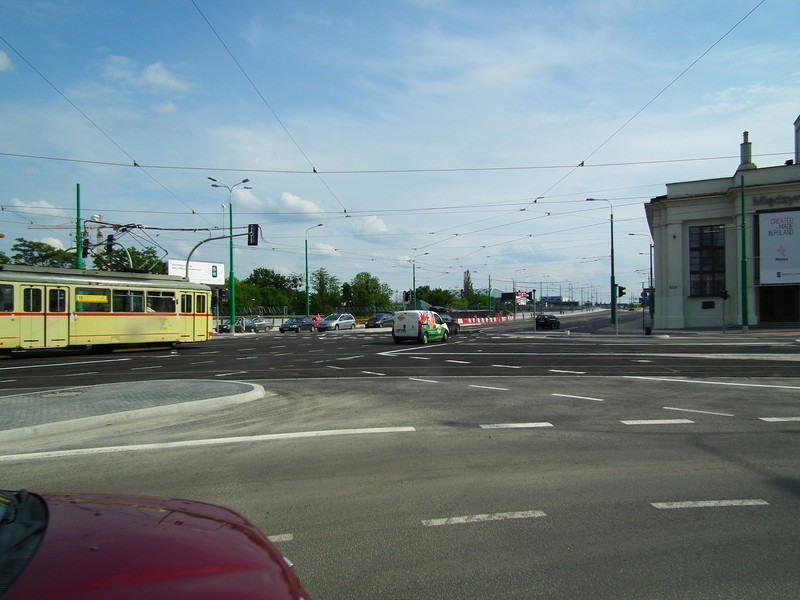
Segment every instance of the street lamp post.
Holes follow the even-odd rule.
[[[235,298],[234,256],[233,247],[233,223],[232,200],[232,194],[234,189],[249,182],[249,179],[245,179],[238,183],[231,186],[222,183],[212,177],[207,177],[212,183],[212,187],[223,188],[229,190],[229,201],[228,205],[229,211],[229,260],[230,264],[229,271],[229,300],[231,333],[235,333],[235,317],[236,313]],[[250,186],[246,186],[242,189],[252,189]]]
[[[610,279],[611,301],[611,319],[615,329],[615,335],[619,334],[618,326],[617,303],[617,289],[615,279],[614,248],[614,236],[613,205],[609,199],[603,199],[587,198],[586,200],[590,202],[598,201],[607,202],[610,208],[610,250],[611,272]]]
[[[318,224],[310,227],[306,230],[305,237],[305,293],[306,315],[307,317],[310,316],[310,307],[309,284],[308,252],[308,232],[312,229],[323,226],[323,223]]]
[[[413,307],[416,311],[417,307],[417,297],[416,278],[415,271],[416,269],[415,254],[411,257],[412,269],[412,276],[413,298]],[[424,256],[430,254],[427,252],[419,256]]]

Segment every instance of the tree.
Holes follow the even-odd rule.
[[[297,312],[301,305],[302,296],[297,288],[297,275],[286,277],[272,270],[264,268],[256,268],[247,278],[243,280],[243,284],[250,285],[258,292],[254,293],[257,301],[255,306],[267,307],[268,312],[275,312],[270,307],[277,310],[287,306],[291,312]]]
[[[474,289],[472,284],[470,271],[466,270],[464,273],[462,294],[462,298],[466,299],[468,303],[471,303],[474,295]]]
[[[159,258],[159,253],[156,248],[150,247],[139,249],[133,248],[117,247],[109,254],[102,251],[97,252],[92,258],[95,269],[103,271],[134,272],[160,274],[167,274],[167,264]]]
[[[431,288],[428,286],[417,286],[417,300],[422,300],[434,306],[453,307],[456,299],[455,295],[452,291],[439,288]]]
[[[42,242],[29,241],[22,238],[16,238],[16,242],[12,247],[11,263],[19,265],[65,268],[69,268],[75,264],[76,253],[57,248],[49,244]]]
[[[357,274],[349,285],[349,295],[352,305],[364,311],[368,311],[391,308],[392,304],[391,296],[392,294],[391,288],[386,284],[381,284],[378,278],[366,272],[362,272]]]
[[[311,281],[315,290],[313,303],[317,311],[323,314],[330,312],[341,304],[341,292],[339,282],[336,277],[329,274],[323,267],[312,273],[311,277]]]
[[[8,264],[10,261],[9,257],[4,253],[5,252],[0,251],[0,264]]]

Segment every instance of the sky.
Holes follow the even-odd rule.
[[[606,0],[521,1],[431,0],[358,1],[142,0],[133,3],[96,0],[0,0],[0,234],[0,250],[9,255],[17,237],[74,249],[76,217],[89,220],[92,242],[107,238],[118,225],[132,225],[114,238],[128,248],[155,247],[163,258],[185,260],[196,244],[213,237],[245,233],[250,222],[261,226],[260,245],[247,247],[246,236],[234,237],[234,273],[241,280],[257,268],[304,276],[307,240],[309,271],[322,268],[343,283],[366,271],[398,292],[419,285],[460,290],[467,270],[475,289],[518,290],[609,301],[610,217],[613,211],[616,280],[634,299],[648,282],[650,243],[644,205],[666,192],[666,183],[734,175],[743,131],[748,131],[758,167],[781,165],[794,156],[794,121],[800,113],[800,4],[795,0]],[[191,260],[230,265],[228,239],[200,244]],[[212,187],[211,176],[232,189]]]

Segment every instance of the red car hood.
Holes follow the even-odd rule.
[[[48,508],[48,523],[42,542],[28,565],[4,596],[2,600],[57,598],[61,600],[113,599],[117,600],[242,599],[290,599],[307,598],[297,578],[278,551],[255,527],[239,514],[224,507],[186,500],[133,496],[103,495],[41,495]]]

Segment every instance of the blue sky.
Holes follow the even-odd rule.
[[[253,249],[240,237],[235,242],[235,274],[241,279],[259,266],[287,274],[304,272],[304,238],[308,235],[310,270],[322,267],[343,282],[366,270],[397,291],[411,287],[413,258],[418,285],[459,289],[468,269],[475,287],[501,290],[543,288],[549,294],[595,286],[607,301],[609,268],[609,203],[586,203],[588,197],[609,199],[614,208],[617,281],[637,292],[647,277],[649,241],[643,204],[666,191],[665,183],[733,175],[744,130],[749,131],[756,165],[773,167],[793,157],[793,122],[800,113],[800,45],[797,41],[800,5],[796,0],[638,1],[489,2],[442,0],[367,2],[167,0],[137,2],[0,0],[0,234],[0,249],[8,254],[17,236],[73,247],[77,183],[81,188],[81,217],[101,216],[104,223],[150,226],[117,238],[125,245],[162,247],[165,258],[184,259],[199,240],[219,235],[227,219],[228,190],[211,188],[209,176],[231,185],[249,177],[252,189],[233,192],[234,229],[241,234],[248,223],[261,224],[263,241]],[[228,264],[228,242],[214,241],[201,246],[192,259]]]

